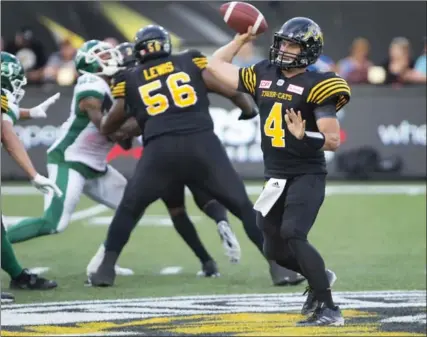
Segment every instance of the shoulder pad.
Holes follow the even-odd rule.
[[[180,54],[180,55],[189,57],[196,66],[201,69],[205,69],[208,63],[208,60],[206,56],[201,52],[197,50],[193,49],[189,49],[184,51]]]
[[[346,81],[334,72],[321,73],[317,73],[313,72],[314,80],[311,88],[307,98],[307,102],[315,104],[320,105],[324,103],[330,99],[338,98],[337,105],[337,111],[343,106],[348,103],[351,93],[350,89]]]
[[[114,85],[124,81],[126,80],[125,72],[128,70],[122,70],[118,72],[112,77],[110,84],[111,87],[114,87]]]

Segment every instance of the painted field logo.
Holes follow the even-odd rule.
[[[262,294],[177,297],[105,301],[84,301],[2,306],[2,336],[43,336],[47,335],[66,336],[76,335],[105,336],[111,335],[118,336],[147,335],[153,336],[188,335],[257,336],[339,335],[374,336],[425,336],[426,324],[426,291],[380,291],[378,292],[342,292],[334,294],[336,301],[343,311],[346,321],[345,327],[305,328],[296,328],[294,323],[302,317],[298,313],[305,299],[301,294]]]

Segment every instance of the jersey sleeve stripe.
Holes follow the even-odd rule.
[[[320,97],[313,102],[319,104],[321,104],[322,103],[329,98],[334,96],[335,95],[340,93],[350,95],[350,90],[347,85],[338,84],[329,88],[325,91],[323,93]]]
[[[196,57],[198,58],[193,58],[192,60],[195,65],[201,69],[203,69],[207,67],[208,61],[206,57]]]
[[[1,111],[3,112],[7,112],[8,110],[8,100],[6,96],[4,95],[2,95],[1,98]]]
[[[124,81],[122,82],[120,82],[115,85],[112,90],[112,96],[115,98],[122,98],[125,96],[125,92],[126,86]]]
[[[343,106],[347,104],[349,100],[348,99],[347,97],[343,96],[342,95],[336,106],[336,111],[339,111]]]
[[[250,66],[252,67],[242,69],[242,81],[245,88],[253,95],[255,94],[256,79],[256,75],[254,71],[254,66]]]
[[[323,81],[314,86],[311,90],[307,99],[307,102],[312,103],[317,102],[315,101],[319,98],[317,97],[322,94],[325,90],[332,86],[338,85],[342,85],[348,88],[346,81],[340,78],[338,78],[334,77]]]

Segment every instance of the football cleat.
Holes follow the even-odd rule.
[[[292,286],[297,285],[301,283],[306,280],[305,277],[293,271],[287,269],[279,265],[275,262],[271,260],[272,261],[268,261],[270,266],[269,270],[270,272],[271,278],[274,286]]]
[[[202,264],[202,270],[197,273],[197,276],[210,277],[219,277],[220,275],[216,262],[214,260],[210,260]]]
[[[90,274],[86,283],[86,285],[98,287],[104,287],[113,286],[115,279],[116,275],[115,268],[115,262],[118,257],[117,253],[113,252],[107,252],[99,265],[96,271]]]
[[[345,322],[344,318],[342,315],[341,311],[338,306],[333,309],[329,308],[323,305],[314,310],[311,316],[301,321],[297,322],[296,326],[304,327],[311,326],[343,326]]]
[[[53,289],[57,287],[57,282],[43,278],[35,274],[31,274],[26,268],[18,276],[10,281],[10,288],[13,289],[41,290],[48,290]]]
[[[225,253],[231,263],[239,263],[241,256],[241,251],[239,243],[229,223],[225,221],[220,221],[217,225],[219,236],[220,236]]]
[[[313,313],[318,306],[318,302],[315,298],[314,293],[310,286],[308,286],[303,294],[304,295],[308,294],[305,302],[302,308],[301,313],[301,314],[305,315],[309,315]],[[330,287],[331,289],[333,285],[336,282],[337,278],[336,274],[332,271],[328,269],[326,269],[326,273],[329,281]]]
[[[105,247],[102,243],[95,255],[93,256],[88,265],[86,271],[87,276],[88,276],[96,272],[104,257],[105,253]],[[116,275],[127,276],[134,275],[134,271],[132,269],[119,267],[116,263],[115,267],[115,271]]]
[[[16,300],[15,299],[13,295],[13,294],[2,292],[1,293],[1,304],[7,304],[12,303]]]

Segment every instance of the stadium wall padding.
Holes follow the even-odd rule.
[[[367,148],[376,152],[382,162],[383,170],[370,170],[366,178],[377,179],[426,179],[426,111],[425,86],[404,87],[399,89],[383,86],[353,86],[351,102],[338,113],[342,134],[342,145],[336,153],[326,153],[329,179],[346,179],[352,177],[342,169],[343,161],[363,161],[356,158],[355,150]],[[262,153],[260,147],[260,131],[258,118],[247,121],[237,121],[240,111],[227,100],[216,95],[212,95],[210,112],[214,122],[216,133],[223,143],[238,172],[246,179],[259,179],[263,177]],[[21,105],[23,107],[35,106],[57,91],[61,92],[61,98],[48,111],[48,119],[20,121],[15,128],[28,150],[37,170],[46,175],[46,150],[54,141],[59,131],[59,126],[69,117],[72,94],[72,88],[59,87],[49,85],[42,89],[29,86]],[[127,176],[131,175],[137,160],[143,151],[135,140],[135,147],[128,151],[121,150],[117,145],[113,148],[108,157],[110,163]],[[3,180],[14,179],[26,179],[23,173],[2,148],[1,172]],[[400,168],[389,167],[387,172],[387,166],[396,162],[400,162]],[[349,158],[345,153],[352,153]]]

